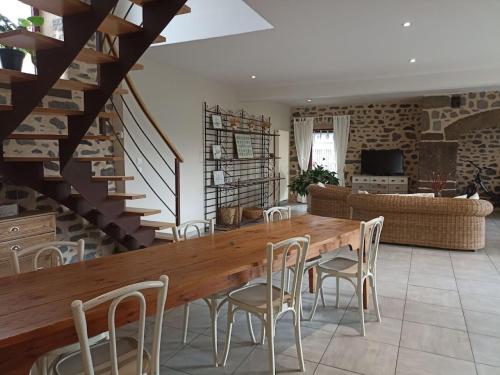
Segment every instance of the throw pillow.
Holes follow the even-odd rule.
[[[477,193],[473,194],[473,195],[468,198],[474,200],[479,200],[480,198],[478,193]]]
[[[317,186],[324,188],[327,186],[323,183],[321,182],[320,181],[319,183],[318,181]]]
[[[467,199],[467,195],[465,194],[464,195],[460,195],[453,198],[457,199]]]

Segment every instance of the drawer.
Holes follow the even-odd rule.
[[[368,176],[353,176],[352,178],[352,182],[355,183],[365,183],[365,184],[370,182],[370,177]]]
[[[53,241],[55,240],[55,233],[48,233],[40,235],[27,237],[20,239],[10,241],[0,244],[0,276],[5,276],[5,272],[11,273],[11,266],[10,253],[11,249],[15,249],[20,250],[35,245]],[[21,271],[31,270],[31,267],[33,255],[28,255],[20,258]],[[40,265],[45,265],[46,263],[42,258]]]
[[[392,193],[407,193],[408,190],[407,185],[390,185],[389,188],[389,192]]]
[[[393,184],[404,185],[408,183],[407,178],[408,177],[389,177],[389,184]]]
[[[353,193],[357,193],[359,191],[368,191],[370,189],[370,185],[368,184],[358,183],[360,184],[354,184],[352,185],[352,189]]]
[[[388,191],[388,185],[380,184],[371,184],[369,191],[374,193],[379,194],[387,193]]]
[[[51,232],[55,233],[56,229],[55,214],[47,214],[43,215],[29,216],[7,220],[0,221],[0,242],[9,241],[13,239],[36,235]]]
[[[375,184],[387,184],[388,182],[388,177],[385,177],[378,176],[374,177],[370,177],[370,183]]]

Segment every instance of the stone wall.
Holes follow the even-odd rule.
[[[350,186],[352,175],[361,173],[360,159],[362,150],[375,149],[399,149],[403,150],[405,162],[404,168],[405,174],[409,176],[410,188],[413,192],[417,188],[418,176],[418,147],[417,137],[421,121],[421,115],[422,109],[420,103],[394,103],[392,104],[379,104],[357,105],[339,107],[335,106],[323,106],[297,107],[292,112],[292,120],[290,136],[290,177],[296,176],[299,171],[293,129],[293,117],[317,117],[315,124],[316,129],[333,128],[333,123],[326,117],[338,115],[351,115],[351,120],[349,141],[345,167],[346,185]],[[326,116],[322,120],[321,116]]]

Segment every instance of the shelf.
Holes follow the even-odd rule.
[[[243,181],[241,181],[237,184],[232,184],[234,183],[229,184],[219,185],[210,185],[206,186],[209,188],[222,189],[236,189],[242,187],[246,187],[260,184],[274,181],[278,181],[284,179],[284,177],[273,177],[271,178],[262,178]]]
[[[207,130],[214,131],[222,132],[235,133],[245,134],[265,136],[269,136],[276,137],[280,135],[274,133],[261,131],[261,132],[252,131],[248,131],[239,129],[223,128],[222,129],[212,128],[207,128]]]
[[[64,45],[64,42],[54,38],[49,37],[37,32],[32,32],[25,29],[19,29],[17,30],[1,33],[0,34],[0,44],[10,47],[26,49],[27,50],[37,51],[50,49],[60,47]]]
[[[208,158],[204,159],[207,161],[222,162],[247,162],[258,161],[275,160],[282,159],[279,157],[264,157],[260,158],[239,158],[223,159],[225,158],[220,159]]]

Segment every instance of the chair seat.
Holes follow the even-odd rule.
[[[136,338],[127,337],[122,338],[117,338],[117,354],[119,371],[120,375],[136,375],[136,363],[138,344]],[[109,340],[91,347],[91,353],[95,375],[100,375],[109,374],[111,369]],[[55,366],[55,373],[58,375],[84,375],[82,364],[82,356],[80,350],[62,358]],[[150,356],[148,352],[143,350],[143,373],[149,373],[150,369]]]
[[[357,275],[358,269],[358,262],[352,259],[343,257],[337,257],[323,263],[318,266],[318,270],[326,273],[330,273],[335,272],[344,274]]]
[[[244,286],[248,284],[245,283],[238,286],[225,289],[219,292],[215,293],[210,296],[211,298],[220,299],[227,298],[230,293],[244,287]]]
[[[265,311],[267,308],[267,284],[254,284],[235,291],[229,294],[229,300],[234,304],[243,304],[252,306],[257,309]],[[273,286],[272,294],[273,306],[278,307],[280,304],[281,289]],[[283,299],[283,303],[291,302],[292,297],[289,293],[285,292]]]

